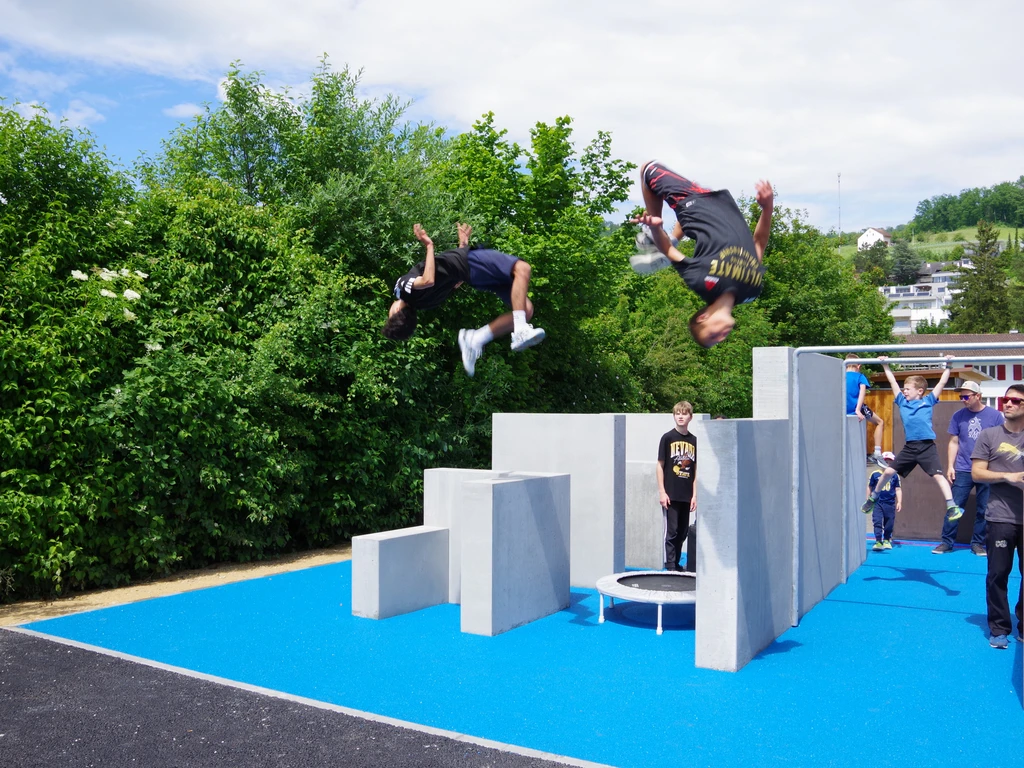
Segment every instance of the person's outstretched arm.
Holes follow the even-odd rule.
[[[435,272],[434,245],[432,240],[419,223],[414,225],[414,233],[416,237],[426,248],[426,253],[423,274],[417,277],[412,284],[412,289],[418,289],[427,288],[433,286],[435,281]]]
[[[774,205],[774,194],[770,183],[766,180],[759,180],[755,186],[756,194],[756,200],[762,209],[762,213],[756,225],[753,237],[755,245],[757,258],[763,261],[763,255],[769,239]]]
[[[936,400],[940,399],[941,393],[951,374],[951,363],[952,357],[950,354],[945,356],[946,361],[944,370],[937,385],[933,388],[932,393]]]
[[[883,369],[894,395],[897,397],[903,393],[898,382],[895,378],[887,362],[887,357],[883,356],[879,356],[879,360],[883,361],[882,363]]]

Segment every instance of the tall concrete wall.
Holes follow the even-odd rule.
[[[797,609],[791,618],[794,623],[848,576],[863,560],[863,554],[856,551],[855,538],[863,538],[863,520],[857,521],[852,514],[855,483],[864,482],[863,441],[855,460],[849,454],[854,439],[846,425],[844,364],[842,360],[815,354],[803,354],[799,361],[799,503],[798,530],[799,573]],[[754,418],[789,418],[795,351],[789,348],[759,348],[754,350]],[[787,437],[785,449],[791,451]]]
[[[866,494],[866,471],[864,459],[866,452],[866,432],[863,422],[859,421],[855,415],[847,415],[846,420],[846,456],[844,512],[846,520],[846,537],[845,546],[846,556],[844,561],[843,582],[865,561],[867,552],[865,544],[865,516],[860,509]]]
[[[842,566],[845,546],[843,506],[846,434],[845,421],[845,378],[843,361],[813,353],[800,356],[799,367],[800,393],[800,534],[801,576],[799,586],[799,617],[803,615],[830,593],[833,588],[845,580]]]
[[[499,471],[565,473],[571,476],[571,504],[570,577],[572,586],[593,588],[598,578],[625,570],[625,416],[613,414],[542,414],[496,413],[492,417],[492,469]]]
[[[694,431],[698,438],[698,472],[697,583],[695,665],[727,671],[736,671],[789,627],[792,598],[792,518],[789,485],[788,421],[779,420],[746,420],[704,421]]]

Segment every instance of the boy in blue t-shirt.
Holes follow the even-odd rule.
[[[888,467],[882,457],[882,443],[884,424],[883,420],[864,403],[866,392],[870,385],[866,377],[860,372],[861,366],[856,360],[858,355],[851,353],[846,355],[846,415],[857,415],[859,421],[866,421],[875,425],[874,434],[874,451],[869,462],[873,461],[884,469]]]
[[[874,505],[873,522],[876,541],[872,548],[875,552],[892,549],[892,537],[896,513],[902,510],[902,492],[899,475],[893,475],[887,486],[881,486],[879,482],[884,474],[880,471],[874,471],[871,476],[868,483],[867,494],[876,493],[876,501]],[[894,453],[886,451],[882,455],[883,460],[890,462],[895,460]]]
[[[915,375],[907,377],[901,390],[887,363],[883,361],[883,368],[895,396],[895,403],[899,408],[905,431],[906,443],[891,466],[886,469],[879,480],[879,485],[884,488],[891,477],[897,473],[904,479],[916,465],[933,477],[942,491],[946,509],[946,520],[952,522],[963,516],[963,509],[953,501],[951,488],[944,475],[935,442],[936,435],[932,426],[932,412],[939,395],[949,378],[951,356],[947,355],[943,373],[934,389],[926,395],[927,381],[924,377]],[[877,499],[877,490],[870,495],[861,510],[866,514],[871,512]],[[885,361],[885,356],[879,356],[880,360]]]

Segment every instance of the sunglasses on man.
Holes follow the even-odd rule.
[[[1015,406],[1019,406],[1024,402],[1024,398],[1016,397],[1004,397],[1003,400],[1004,403],[1011,404]]]

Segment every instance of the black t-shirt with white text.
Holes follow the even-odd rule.
[[[763,264],[757,256],[752,234],[735,201],[726,189],[710,193],[688,196],[675,212],[685,235],[695,241],[695,255],[673,265],[690,288],[709,304],[726,292],[734,293],[736,305],[751,301],[761,294],[764,271]]]
[[[682,434],[674,428],[662,436],[659,447],[658,460],[663,469],[665,491],[671,500],[689,502],[693,495],[693,486],[696,470],[696,439],[691,433]]]
[[[423,275],[426,261],[419,262],[397,281],[394,288],[395,299],[404,301],[416,310],[427,310],[436,308],[444,302],[458,283],[469,281],[469,267],[468,254],[470,246],[459,248],[435,254],[435,278],[433,286],[414,290],[413,285],[416,278]]]

